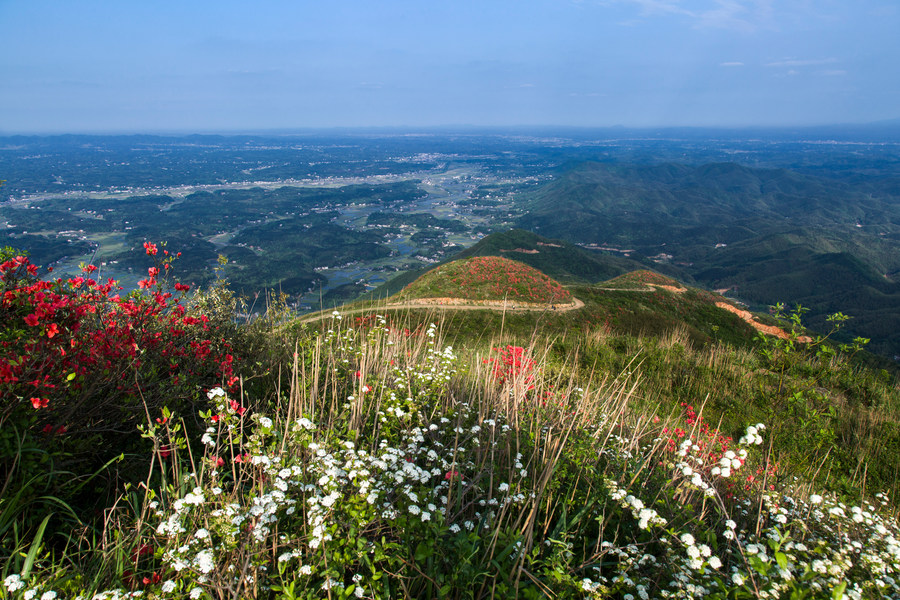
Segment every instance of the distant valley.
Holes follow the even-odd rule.
[[[253,303],[264,290],[286,293],[301,311],[331,306],[365,295],[394,291],[432,265],[471,255],[499,255],[526,263],[565,283],[597,283],[629,271],[650,268],[689,284],[720,292],[757,310],[778,302],[808,306],[810,324],[822,327],[825,314],[840,311],[852,316],[848,333],[872,338],[871,349],[890,358],[900,353],[900,148],[890,135],[852,132],[746,133],[569,131],[557,132],[434,132],[413,136],[395,132],[321,133],[287,136],[83,136],[0,138],[0,179],[6,179],[0,211],[0,244],[29,250],[35,262],[72,273],[80,262],[95,262],[105,275],[134,286],[148,265],[140,250],[143,241],[167,242],[169,251],[181,253],[175,276],[196,285],[211,285],[220,255],[224,264],[220,274]]]

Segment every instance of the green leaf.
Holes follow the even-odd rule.
[[[67,381],[71,381],[75,378],[77,374],[74,372],[70,373],[69,373],[66,378]]]
[[[424,560],[429,557],[433,554],[433,548],[428,544],[424,542],[420,542],[417,546],[415,552],[414,557],[416,561],[420,561]]]
[[[21,574],[23,579],[27,579],[29,577],[33,564],[42,545],[41,541],[49,521],[53,515],[53,513],[47,515],[39,526],[26,558]]]
[[[787,568],[787,558],[785,554],[781,552],[775,552],[775,558],[777,563],[781,569],[786,570]]]
[[[832,600],[840,600],[842,597],[847,586],[847,582],[845,581],[835,587],[832,593]]]

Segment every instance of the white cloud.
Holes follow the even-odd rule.
[[[719,64],[719,66],[724,67],[739,67],[744,66],[744,62],[735,61],[731,61],[729,62],[724,62]]]
[[[774,0],[609,0],[601,1],[604,5],[612,2],[626,3],[639,7],[641,17],[659,17],[673,15],[683,16],[691,20],[695,27],[736,30],[751,32],[761,28],[778,28],[779,24],[773,8]],[[788,7],[779,4],[779,11],[790,10],[797,2],[790,2]],[[630,20],[622,24],[631,24]]]
[[[765,64],[769,67],[794,67],[817,66],[831,64],[837,62],[837,58],[813,59],[805,59],[785,58]]]
[[[647,16],[665,14],[674,14],[693,15],[692,11],[686,9],[681,6],[683,0],[626,0],[641,7],[641,14]]]

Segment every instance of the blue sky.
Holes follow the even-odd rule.
[[[892,0],[413,0],[260,0],[254,1],[0,0],[0,132],[224,131],[314,127],[482,125],[667,126],[799,125],[865,122],[900,118],[900,3]]]

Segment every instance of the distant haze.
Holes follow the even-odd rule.
[[[900,4],[892,0],[474,0],[303,1],[299,0],[124,2],[120,0],[49,1],[0,1],[0,133],[252,130],[311,127],[479,125],[658,126],[785,126],[868,122],[900,118]]]

